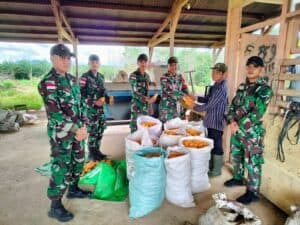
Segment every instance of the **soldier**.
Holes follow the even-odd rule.
[[[162,75],[160,79],[160,82],[162,94],[160,103],[159,108],[159,115],[160,119],[164,124],[168,120],[176,117],[180,117],[181,111],[180,99],[186,94],[188,94],[188,90],[184,84],[183,77],[181,74],[177,73],[177,69],[178,61],[176,57],[170,57],[168,60],[168,72]]]
[[[105,80],[103,75],[98,72],[100,64],[99,56],[93,54],[89,56],[89,66],[90,70],[82,75],[80,79],[80,90],[82,98],[81,99],[81,106],[84,113],[87,119],[87,128],[89,135],[88,140],[89,160],[102,160],[106,158],[105,154],[101,153],[100,148],[101,141],[103,133],[106,128],[104,109],[103,107],[105,103],[108,99],[104,85]]]
[[[240,84],[230,106],[227,119],[232,133],[231,140],[231,151],[234,170],[233,178],[225,182],[224,185],[228,187],[239,186],[243,186],[244,172],[245,167],[248,171],[248,180],[246,193],[238,198],[237,201],[246,204],[259,200],[258,194],[261,181],[261,174],[262,170],[261,166],[264,162],[263,155],[263,140],[265,129],[263,128],[262,119],[265,113],[272,94],[272,89],[268,86],[265,78],[260,76],[264,66],[263,60],[260,57],[255,56],[248,58],[246,65],[247,76],[246,83]]]
[[[51,208],[47,215],[63,222],[73,219],[73,214],[65,209],[62,204],[61,200],[68,186],[69,188],[67,198],[81,198],[88,197],[90,193],[82,191],[78,187],[79,177],[83,169],[84,157],[84,144],[83,140],[87,137],[87,133],[80,110],[80,95],[79,88],[74,77],[68,73],[71,64],[70,57],[74,56],[67,47],[62,44],[59,44],[52,47],[50,53],[53,66],[50,72],[43,78],[39,84],[38,89],[45,105],[48,121],[47,129],[51,148],[52,165],[51,166],[51,176],[47,194],[51,202]]]
[[[138,69],[131,74],[129,78],[129,82],[132,90],[131,111],[131,118],[130,125],[131,133],[132,133],[137,130],[137,124],[136,120],[139,115],[146,115],[151,114],[151,104],[155,102],[156,98],[152,98],[148,97],[148,89],[150,84],[152,84],[150,80],[150,77],[146,72],[147,65],[148,59],[147,55],[143,54],[140,54],[137,59]]]

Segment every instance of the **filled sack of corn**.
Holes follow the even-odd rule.
[[[138,130],[148,130],[149,134],[152,136],[160,137],[162,129],[162,125],[161,121],[153,117],[149,116],[142,115],[137,118],[137,126]]]
[[[168,130],[179,129],[184,127],[187,126],[188,122],[187,120],[183,120],[177,117],[177,118],[172,119],[167,121],[166,122],[164,125],[164,130]]]
[[[166,184],[166,198],[169,202],[178,206],[187,208],[190,207],[195,207],[194,199],[192,194],[191,185],[191,172],[192,174],[190,152],[181,147],[177,146],[175,147],[169,147],[167,150],[167,157],[165,160],[165,165],[167,173]]]
[[[135,152],[134,156],[135,170],[133,176],[129,182],[129,195],[130,203],[129,218],[135,218],[142,217],[150,213],[154,210],[160,207],[164,200],[165,194],[166,172],[164,162],[166,153],[163,149],[156,147],[149,147],[136,152]]]
[[[207,132],[207,130],[205,126],[203,124],[203,120],[199,121],[189,121],[186,127],[187,128],[195,129],[196,130],[201,132],[202,134],[203,132],[203,136],[206,136]]]
[[[232,200],[228,200],[224,193],[218,193],[213,195],[213,198],[216,204],[208,209],[206,213],[200,216],[199,220],[198,225],[261,225],[262,223],[261,221],[255,214],[242,204]]]
[[[172,129],[168,130],[164,130],[161,136],[160,137],[159,141],[159,145],[163,147],[164,148],[170,147],[171,146],[175,146],[179,144],[179,140],[184,136],[184,134],[181,129]]]
[[[130,180],[132,176],[134,169],[134,165],[133,154],[137,151],[145,147],[154,146],[158,144],[158,138],[154,136],[155,137],[150,137],[148,130],[137,130],[137,131],[129,135],[125,138],[125,151],[127,170],[127,178]]]
[[[179,144],[182,148],[183,147],[189,151],[191,155],[192,177],[191,175],[192,188],[192,192],[195,193],[201,192],[205,191],[210,188],[210,185],[208,176],[209,166],[209,162],[211,155],[211,151],[214,145],[213,140],[206,138],[198,136],[192,136],[188,137],[184,137],[180,139]]]
[[[185,136],[198,136],[205,137],[205,131],[200,129],[201,128],[194,126],[196,127],[192,126],[189,125],[187,126],[183,129],[183,134],[184,132]]]

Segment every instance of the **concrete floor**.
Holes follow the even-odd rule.
[[[61,224],[56,221],[47,217],[47,212],[49,208],[49,201],[46,197],[46,190],[48,182],[48,178],[40,175],[33,170],[37,167],[41,165],[49,160],[49,147],[46,132],[46,125],[45,121],[41,121],[38,125],[23,127],[20,132],[8,134],[0,134],[0,214],[0,225],[50,225]],[[223,187],[223,182],[231,176],[225,168],[222,176],[211,180],[212,187],[209,191],[195,195],[195,200],[198,207],[187,209],[180,208],[165,201],[161,207],[146,217],[134,220],[128,219],[128,212],[129,206],[127,201],[122,203],[114,202],[108,202],[97,200],[64,200],[66,207],[75,214],[74,220],[65,224],[78,225],[94,225],[98,224],[109,225],[137,225],[141,224],[146,225],[180,225],[187,221],[193,224],[198,224],[198,217],[206,211],[213,203],[211,196],[213,193],[222,191],[226,193],[229,198],[235,198],[245,191],[243,188],[228,189]],[[105,133],[103,148],[105,152],[117,158],[121,157],[124,153],[124,137],[128,134],[129,130],[127,126],[114,126],[107,129]],[[283,225],[287,216],[268,201],[263,199],[258,203],[251,204],[249,208],[261,218],[264,225]]]

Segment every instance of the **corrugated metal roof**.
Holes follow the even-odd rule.
[[[70,24],[75,35],[81,43],[133,45],[141,45],[146,46],[148,42],[167,16],[174,0],[65,0],[60,0],[60,4]],[[0,41],[57,42],[57,35],[56,26],[52,10],[50,6],[50,0],[20,0],[14,1],[0,0]],[[183,9],[176,32],[175,41],[175,46],[207,47],[218,41],[225,39],[226,24],[226,20],[228,0],[221,1],[217,0],[190,0],[191,10]],[[245,8],[242,24],[243,26],[252,24],[268,17],[277,16],[280,12],[280,6],[274,5],[253,4]],[[167,46],[169,42],[164,42],[159,46]]]

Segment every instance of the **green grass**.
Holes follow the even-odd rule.
[[[25,104],[26,105],[28,109],[39,109],[42,107],[43,103],[37,89],[37,85],[39,81],[38,79],[34,79],[32,80],[9,80],[1,81],[0,84],[0,108],[9,109],[13,109],[15,105],[21,105]]]

